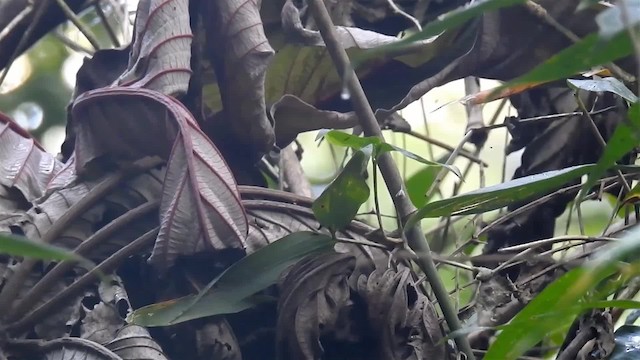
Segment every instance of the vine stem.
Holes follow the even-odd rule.
[[[337,39],[334,25],[322,0],[312,0],[309,4],[315,21],[329,53],[343,82],[348,88],[353,106],[366,136],[375,136],[384,140],[381,130],[362,87],[351,65],[346,52]],[[428,279],[447,323],[450,331],[460,330],[461,326],[455,310],[451,302],[447,291],[438,274],[430,248],[419,224],[405,230],[408,245],[414,252],[421,255],[417,258],[416,262]],[[393,159],[387,152],[379,156],[378,163],[379,169],[384,179],[402,223],[405,224],[410,214],[416,210],[408,197],[399,171]],[[466,356],[470,360],[475,359],[471,346],[465,336],[459,336],[454,338],[458,347]]]

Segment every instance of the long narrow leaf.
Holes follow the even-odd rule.
[[[551,191],[585,174],[595,166],[593,165],[581,165],[519,178],[500,184],[476,190],[471,192],[446,199],[429,203],[420,209],[409,218],[405,228],[409,228],[417,223],[420,219],[427,218],[454,215],[462,215],[482,213],[500,208],[517,201],[521,201],[536,195]]]
[[[25,257],[43,260],[61,261],[68,260],[86,263],[91,263],[91,262],[65,249],[48,244],[32,241],[26,238],[13,235],[0,234],[0,253],[16,256]]]
[[[194,319],[216,315],[238,312],[251,307],[265,300],[265,296],[255,296],[256,293],[274,284],[285,269],[305,256],[326,252],[332,250],[335,242],[330,236],[309,232],[294,233],[274,242],[238,261],[210,283],[199,295],[189,296],[146,306],[135,311],[127,317],[128,322],[143,326],[165,326],[179,323]]]
[[[495,93],[499,93],[520,84],[543,83],[567,78],[573,76],[577,73],[588,70],[593,67],[607,63],[621,58],[630,55],[633,50],[632,43],[627,33],[619,33],[610,40],[603,40],[595,33],[586,37],[572,46],[565,49],[538,66],[526,74],[496,88]]]

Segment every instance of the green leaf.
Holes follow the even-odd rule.
[[[369,162],[373,149],[371,145],[368,145],[355,152],[352,157],[335,179],[329,184],[318,198],[313,202],[312,209],[319,223],[332,231],[342,230],[345,227],[353,220],[362,204],[364,204],[369,198],[370,190],[364,177],[364,173]]]
[[[640,0],[622,0],[616,2],[615,6],[609,8],[603,11],[596,16],[596,22],[599,27],[599,36],[604,39],[609,39],[617,34],[627,30],[630,27],[637,26],[640,22]],[[623,15],[623,10],[626,16],[627,23],[625,25],[625,19]],[[624,9],[620,8],[624,5]]]
[[[567,80],[570,87],[576,89],[580,89],[592,92],[610,92],[618,95],[630,102],[634,103],[638,101],[638,97],[621,82],[617,79],[612,77],[605,77],[607,78],[588,80],[579,80],[571,79]]]
[[[482,0],[466,5],[440,16],[436,20],[428,22],[422,29],[422,31],[415,33],[395,43],[372,49],[365,53],[365,57],[370,57],[376,54],[387,52],[409,45],[413,43],[439,35],[445,31],[459,26],[489,11],[494,11],[502,8],[524,3],[527,0]]]
[[[603,300],[589,301],[581,304],[581,308],[586,310],[587,309],[617,308],[622,309],[640,309],[640,301],[628,300],[612,299],[614,300]]]
[[[522,84],[527,84],[541,82],[549,82],[567,78],[596,66],[611,62],[631,54],[634,49],[627,33],[620,33],[609,40],[603,40],[595,33],[586,37],[580,41],[558,53],[526,74],[498,87],[494,90],[494,94],[498,94],[506,89]]]
[[[276,283],[280,275],[285,269],[306,256],[331,251],[335,242],[330,236],[309,232],[293,233],[266,246],[247,256],[235,263],[209,284],[198,295],[185,297],[154,304],[140,308],[127,317],[127,321],[141,326],[166,326],[204,317],[239,312],[271,298],[254,294]]]
[[[341,131],[335,130],[322,130],[318,132],[316,140],[323,138],[327,140],[331,144],[344,147],[347,147],[358,150],[366,146],[371,145],[375,147],[381,144],[383,142],[377,137],[362,137],[354,135],[349,134]]]
[[[32,241],[26,238],[14,235],[0,234],[0,253],[16,256],[25,257],[43,260],[60,261],[68,260],[86,264],[90,267],[95,266],[92,262],[66,249],[44,243]]]
[[[588,291],[604,279],[612,274],[616,270],[603,271],[588,278],[589,282],[584,282],[576,288],[575,284],[584,281],[587,271],[583,268],[578,268],[570,271],[549,285],[538,295],[504,327],[486,353],[485,359],[502,359],[507,360],[516,359],[539,342],[548,335],[564,328],[571,323],[582,310],[581,306],[576,306]]]
[[[640,143],[640,103],[636,103],[629,109],[628,116],[629,121],[622,122],[617,127],[608,142],[603,153],[598,162],[588,175],[587,180],[582,187],[580,192],[579,199],[582,199],[594,185],[606,172],[610,168],[614,166],[616,162]]]
[[[413,204],[418,208],[423,206],[430,200],[425,195],[435,180],[440,170],[439,168],[432,166],[426,166],[405,180],[405,185],[409,197]],[[450,155],[450,152],[446,152],[441,158],[436,161],[439,163],[446,162]]]
[[[421,208],[408,219],[405,228],[409,228],[424,218],[457,215],[476,214],[498,209],[517,201],[525,200],[533,196],[552,191],[573,180],[587,173],[595,165],[581,165],[519,178],[500,184],[480,189],[464,194],[430,203]]]
[[[327,130],[318,132],[317,140],[323,137],[330,143],[338,146],[349,147],[355,149],[360,149],[365,146],[372,145],[374,149],[374,155],[376,158],[384,152],[398,151],[404,156],[429,166],[444,167],[451,171],[459,177],[463,177],[457,167],[444,164],[426,159],[416,154],[391,144],[384,142],[377,137],[362,137],[335,130],[325,131]]]
[[[422,207],[430,200],[426,197],[426,193],[435,180],[440,168],[429,166],[421,168],[422,169],[408,178],[405,183],[408,195],[413,204],[418,208]]]

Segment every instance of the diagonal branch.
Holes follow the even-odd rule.
[[[352,103],[366,136],[375,136],[384,140],[380,127],[370,106],[367,98],[344,49],[337,40],[334,26],[322,0],[312,0],[310,5],[314,18],[331,57],[336,65],[336,69],[347,86],[351,94]],[[416,261],[427,277],[429,281],[451,331],[459,330],[461,326],[456,312],[449,299],[447,291],[438,275],[429,246],[419,225],[405,230],[407,237],[408,244],[415,253],[420,254]],[[378,157],[378,164],[403,225],[415,208],[409,199],[400,174],[393,159],[387,152]],[[465,336],[458,336],[455,340],[459,348],[471,360],[475,359],[473,352]]]

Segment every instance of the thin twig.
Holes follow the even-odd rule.
[[[94,50],[87,48],[80,44],[72,40],[65,35],[59,31],[55,31],[51,34],[72,50],[78,52],[84,53],[88,55],[93,56],[95,52]]]
[[[65,15],[80,31],[87,39],[91,44],[95,50],[99,50],[100,48],[99,42],[89,27],[84,24],[67,4],[64,0],[55,0]]]
[[[562,188],[552,193],[539,198],[526,204],[516,209],[493,221],[478,232],[474,237],[478,238],[489,231],[496,226],[524,212],[549,201],[557,196],[568,192],[577,190],[581,188],[583,184],[578,184],[563,188]],[[597,195],[593,193],[585,196],[584,200],[594,199]],[[615,177],[609,177],[597,181],[600,183],[615,179]],[[637,175],[635,174],[627,174],[626,176]]]
[[[309,182],[305,175],[295,150],[293,147],[295,143],[295,141],[280,151],[280,163],[279,165],[282,176],[280,179],[280,184],[286,184],[291,192],[295,193],[302,196],[311,197],[313,196],[310,183]]]
[[[96,1],[95,6],[94,5],[96,12],[100,18],[102,23],[108,34],[111,40],[113,45],[116,47],[120,47],[121,45],[117,35],[108,20],[101,6],[99,1]]]
[[[7,64],[4,69],[0,75],[0,87],[8,75],[8,74],[13,63],[16,59],[26,48],[27,43],[37,25],[40,21],[44,15],[45,11],[50,5],[50,0],[43,0],[38,7],[34,10],[35,12],[32,20],[28,26],[17,45]]]
[[[597,127],[593,118],[590,114],[586,107],[584,103],[577,92],[575,92],[574,95],[576,99],[578,105],[582,111],[584,116],[589,120],[588,123],[598,142],[602,146],[603,153],[606,148],[607,144]],[[630,192],[631,188],[622,174],[621,170],[615,170],[616,174],[619,180],[624,188],[626,192]]]
[[[571,116],[583,115],[585,113],[581,111],[572,112],[566,113],[545,115],[522,119],[517,120],[518,124],[541,121],[546,120],[559,120]],[[614,110],[618,108],[617,106],[611,106],[595,111],[589,112],[590,115],[595,115]],[[480,129],[491,130],[508,126],[508,124],[505,122],[496,124],[486,126]]]
[[[373,166],[373,176],[374,198],[374,203],[376,216],[380,230],[381,234],[384,234],[383,222],[382,221],[380,203],[379,205],[378,186],[378,172],[377,174],[378,165],[375,156],[372,160]]]
[[[392,10],[396,13],[404,17],[410,21],[414,24],[418,31],[422,31],[422,27],[417,19],[400,8],[395,4],[393,0],[387,0],[387,2]]]
[[[18,25],[34,8],[32,3],[28,3],[25,7],[18,15],[7,24],[5,28],[0,31],[0,42],[3,41],[6,36],[14,31],[14,30]]]
[[[370,106],[362,87],[343,47],[337,39],[335,28],[322,0],[311,0],[309,5],[321,35],[338,72],[351,93],[351,101],[366,136],[375,136],[383,140],[384,138],[376,118]],[[407,240],[410,247],[413,251],[422,255],[416,259],[416,262],[426,275],[434,292],[436,298],[451,332],[462,328],[456,312],[450,301],[448,293],[440,278],[434,263],[429,246],[418,224],[417,225],[405,230]],[[378,163],[401,221],[405,223],[408,217],[416,210],[409,199],[402,179],[393,159],[387,152],[379,156]],[[461,351],[471,360],[476,359],[466,337],[456,337],[455,341]]]
[[[475,130],[470,130],[472,131],[468,131],[459,144],[451,153],[449,157],[445,163],[445,165],[452,165],[456,159],[462,148],[471,138]],[[429,198],[433,195],[433,193],[440,185],[440,184],[446,175],[450,170],[445,167],[443,167],[438,173],[434,181],[429,189],[426,194],[426,197]]]
[[[430,144],[432,144],[451,152],[455,150],[455,148],[439,140],[424,135],[412,130],[407,131],[397,131],[400,132],[405,133]],[[481,159],[470,152],[464,149],[460,149],[459,155],[468,159],[473,162],[485,167],[489,165]]]
[[[598,237],[579,235],[564,235],[562,236],[545,239],[535,241],[524,244],[516,245],[508,247],[503,248],[498,250],[500,252],[509,252],[520,251],[526,249],[545,245],[549,245],[554,244],[559,242],[572,241],[582,241],[586,242],[603,241],[616,241],[620,239],[609,237]]]

